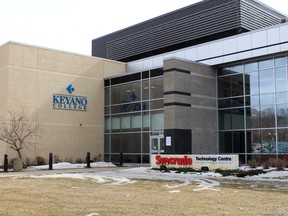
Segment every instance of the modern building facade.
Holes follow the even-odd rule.
[[[92,40],[92,57],[41,48],[15,43],[9,43],[0,47],[1,100],[0,113],[3,119],[7,118],[7,111],[24,106],[34,118],[43,123],[45,133],[34,142],[42,144],[25,151],[28,156],[46,155],[50,152],[59,155],[62,159],[83,157],[89,151],[93,155],[102,154],[105,161],[119,162],[120,153],[123,153],[124,162],[137,163],[150,163],[150,154],[239,154],[241,162],[245,163],[252,158],[288,155],[288,25],[286,16],[256,0],[204,0],[200,2],[96,39]],[[8,146],[1,145],[1,153],[8,152]]]
[[[285,16],[257,1],[249,0],[228,0],[214,1],[206,0],[99,38],[92,40],[92,55],[127,62],[127,71],[125,75],[105,79],[105,90],[107,94],[105,109],[105,160],[118,160],[119,152],[123,152],[125,161],[130,162],[148,162],[149,154],[153,153],[174,154],[239,154],[241,162],[245,163],[253,157],[278,156],[288,152],[287,127],[286,121],[287,115],[287,68],[286,57],[288,45],[288,27]],[[155,87],[163,93],[154,99]],[[154,75],[160,81],[157,85],[153,83]],[[125,106],[138,108],[125,109]],[[133,95],[137,95],[136,103]],[[137,82],[138,88],[133,87]],[[118,96],[119,91],[123,97]],[[113,103],[116,96],[117,102]]]

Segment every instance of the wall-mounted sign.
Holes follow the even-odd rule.
[[[166,146],[171,146],[171,136],[167,136],[166,139]]]
[[[53,94],[52,101],[52,108],[57,110],[61,110],[80,111],[87,111],[87,108],[88,100],[86,96],[80,96],[72,95],[72,94],[75,90],[71,83],[66,89],[67,91],[70,95],[60,94]]]
[[[239,168],[239,156],[237,155],[165,155],[167,154],[160,155],[162,154],[154,155],[152,153],[151,158],[151,166],[154,168],[160,168],[161,164],[171,168],[190,167],[196,169],[201,169],[201,167],[206,166],[211,170],[218,169],[235,169]]]

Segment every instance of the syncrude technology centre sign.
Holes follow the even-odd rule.
[[[70,95],[64,94],[53,94],[52,103],[52,108],[57,110],[61,110],[80,111],[87,111],[87,108],[88,100],[86,96],[80,96],[72,95],[72,94],[75,90],[71,83],[66,89],[69,94]]]
[[[220,168],[221,169],[235,169],[239,168],[239,156],[237,155],[161,155],[157,154],[159,155],[151,155],[151,166],[154,168],[160,168],[161,165],[165,165],[167,167],[173,168],[185,167],[189,167],[197,169],[201,169],[201,167],[206,166],[210,168],[211,170]]]

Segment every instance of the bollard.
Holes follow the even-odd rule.
[[[4,156],[4,172],[8,172],[8,156],[6,153]]]
[[[121,166],[122,168],[123,164],[123,152],[120,152],[119,162],[119,166]]]
[[[87,152],[86,161],[87,165],[86,168],[91,168],[90,163],[91,162],[90,159],[90,152]]]
[[[49,170],[53,170],[53,153],[49,153]]]

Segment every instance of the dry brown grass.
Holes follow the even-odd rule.
[[[43,216],[48,215],[81,216],[97,213],[96,215],[135,215],[139,216],[146,215],[172,216],[185,215],[191,215],[196,216],[211,215],[215,216],[222,215],[244,216],[255,215],[287,215],[288,193],[284,192],[266,191],[262,191],[245,188],[228,187],[220,186],[218,191],[210,190],[192,191],[198,187],[195,185],[188,185],[173,189],[168,189],[163,186],[168,182],[158,181],[138,181],[137,183],[114,186],[105,185],[96,183],[91,180],[59,179],[38,179],[22,178],[18,179],[2,178],[0,180],[1,187],[0,194],[0,215],[9,215],[26,216],[39,215]],[[176,193],[170,193],[171,190],[179,190],[182,192]],[[170,185],[177,184],[176,182],[169,182]]]

